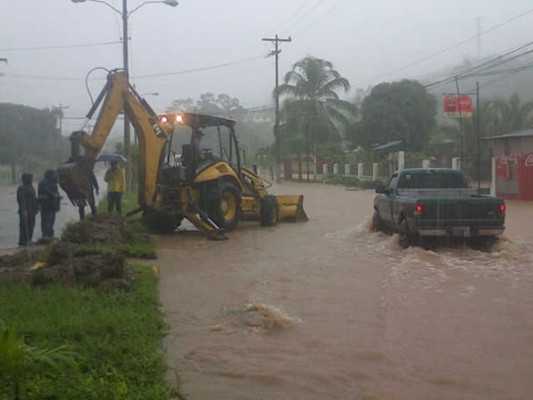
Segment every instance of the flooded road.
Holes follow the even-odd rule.
[[[255,222],[242,223],[226,242],[208,241],[193,231],[159,239],[160,290],[170,330],[164,344],[172,375],[192,399],[530,399],[533,393],[533,285],[532,229],[533,203],[508,202],[506,233],[490,254],[459,245],[430,251],[419,248],[400,249],[396,237],[370,231],[373,191],[348,191],[340,186],[285,184],[272,191],[278,194],[305,194],[304,206],[310,219],[307,223],[281,224],[271,228],[262,228]]]

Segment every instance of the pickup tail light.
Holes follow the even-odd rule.
[[[423,205],[421,204],[416,204],[414,209],[415,215],[420,215],[423,211]]]
[[[499,208],[501,213],[504,214],[506,210],[506,208],[505,204],[501,203],[503,204],[500,204]]]

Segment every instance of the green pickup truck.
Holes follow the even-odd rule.
[[[505,204],[503,199],[477,194],[476,189],[469,188],[466,180],[461,171],[450,169],[406,169],[393,174],[387,186],[377,187],[374,202],[373,228],[380,231],[391,232],[398,232],[400,245],[405,248],[418,243],[422,237],[455,237],[492,239],[504,232],[505,212]]]

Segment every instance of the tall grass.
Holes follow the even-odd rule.
[[[115,399],[148,399],[152,400],[167,399],[173,396],[184,398],[164,383],[165,364],[160,349],[162,335],[165,325],[159,306],[156,277],[150,269],[137,267],[138,278],[132,291],[127,292],[115,290],[103,291],[70,287],[51,286],[35,290],[24,284],[11,284],[6,287],[0,287],[0,315],[6,323],[17,327],[17,332],[24,335],[25,341],[29,346],[48,347],[66,346],[69,350],[79,355],[79,371],[69,369],[50,377],[41,374],[25,379],[25,399],[82,399],[86,400]],[[10,399],[10,386],[5,376],[0,375],[0,399]]]

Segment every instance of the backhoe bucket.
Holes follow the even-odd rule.
[[[303,208],[303,195],[285,195],[281,196],[276,196],[276,201],[278,212],[277,217],[278,221],[287,221],[296,222],[307,221],[308,218]]]
[[[62,189],[67,195],[72,204],[80,207],[94,200],[92,193],[92,163],[89,161],[82,158],[75,163],[69,162],[62,164],[57,168],[58,182]]]

